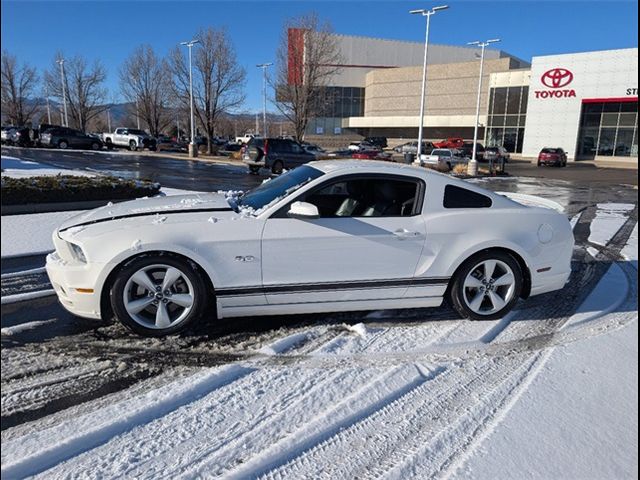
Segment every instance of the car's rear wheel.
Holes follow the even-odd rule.
[[[91,149],[94,150],[99,150],[100,148],[100,144],[97,142],[93,142],[91,145]]]
[[[194,322],[201,318],[207,304],[208,292],[207,286],[196,266],[187,260],[167,255],[142,255],[127,263],[119,273],[110,291],[110,301],[116,318],[133,331],[145,336],[162,336],[179,332]]]
[[[129,143],[129,149],[132,151],[136,151],[137,149],[137,143],[133,140],[132,139]]]
[[[474,320],[491,320],[501,318],[513,308],[521,294],[523,283],[523,275],[519,264],[510,254],[500,251],[488,251],[471,257],[457,271],[450,289],[451,302],[456,311],[462,316]]]
[[[61,149],[67,149],[68,147],[69,146],[67,141],[65,140],[60,140],[58,143],[58,148]]]
[[[273,165],[272,168],[272,173],[278,175],[282,174],[284,170],[284,165],[282,161],[278,160],[276,160]]]

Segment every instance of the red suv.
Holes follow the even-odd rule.
[[[567,163],[567,155],[565,151],[561,148],[543,148],[538,156],[537,165],[540,166],[545,165],[549,165],[561,167],[566,167]]]

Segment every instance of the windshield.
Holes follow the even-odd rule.
[[[432,155],[437,156],[451,156],[451,151],[447,150],[437,150],[437,149],[432,152]]]
[[[317,178],[325,173],[307,165],[303,165],[284,174],[272,180],[265,181],[262,185],[248,192],[238,199],[236,204],[239,209],[248,209],[255,213],[259,213],[258,211],[267,207],[294,192],[304,185]]]

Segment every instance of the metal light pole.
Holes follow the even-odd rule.
[[[137,129],[140,130],[140,126],[139,107],[138,100],[137,97],[135,101],[136,109],[136,113]]]
[[[266,116],[266,109],[267,87],[267,68],[273,65],[273,63],[263,63],[256,66],[263,69],[263,129],[262,136],[267,139],[268,134]]]
[[[417,159],[413,162],[423,166],[421,155],[422,151],[423,133],[426,87],[427,63],[428,45],[430,22],[430,17],[438,11],[448,9],[448,5],[434,7],[430,10],[422,9],[412,10],[408,13],[417,14],[427,17],[426,23],[425,44],[423,66],[423,74],[421,90],[420,116],[419,121],[419,127],[417,151]]]
[[[65,59],[61,58],[56,62],[60,65],[61,71],[62,93],[63,98],[64,114],[64,126],[68,127],[68,116],[67,112],[66,91],[66,85],[64,71],[64,60]]]
[[[191,141],[189,145],[189,157],[197,157],[197,149],[195,143],[195,124],[194,113],[193,92],[192,69],[192,48],[195,44],[199,43],[199,40],[195,39],[188,42],[181,42],[181,45],[188,47],[189,55],[189,73],[190,95],[190,115]]]
[[[51,119],[50,104],[49,97],[48,88],[46,85],[45,87],[46,102],[47,114],[48,124],[51,125]]]
[[[108,108],[107,111],[107,118],[108,128],[108,132],[112,132],[111,127],[111,121],[110,112],[110,108]]]
[[[477,154],[477,144],[478,130],[480,106],[481,95],[482,89],[484,56],[485,48],[489,45],[500,41],[500,39],[491,39],[484,42],[476,41],[467,43],[470,45],[475,45],[481,48],[479,76],[477,97],[473,144],[472,149],[472,158],[468,165],[468,174],[473,176],[477,175],[478,169],[478,164],[476,156]]]

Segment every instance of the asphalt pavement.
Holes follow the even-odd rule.
[[[210,191],[234,189],[247,190],[260,184],[264,178],[248,174],[248,168],[239,163],[235,164],[183,159],[157,154],[138,154],[126,152],[118,152],[65,151],[45,149],[9,148],[3,147],[2,154],[49,165],[60,168],[94,171],[130,179],[147,180],[158,182],[165,187],[196,191]]]

